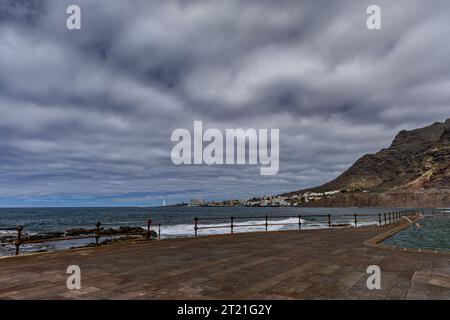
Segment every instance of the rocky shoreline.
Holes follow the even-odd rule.
[[[43,241],[41,242],[50,241],[65,240],[82,236],[95,236],[97,231],[96,229],[74,228],[64,231],[56,231],[31,234],[24,233],[22,237],[22,242],[33,241]],[[138,227],[122,227],[116,228],[100,228],[100,237],[108,237],[125,236],[118,239],[124,238],[125,239],[132,238],[143,238],[147,236],[147,232],[144,228]],[[18,235],[12,229],[10,233],[0,236],[0,244],[13,244]],[[157,233],[152,229],[150,237],[154,239],[158,237]],[[117,239],[110,239],[102,242],[103,244]]]

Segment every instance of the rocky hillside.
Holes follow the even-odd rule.
[[[395,138],[390,147],[373,154],[365,155],[357,161],[347,170],[334,180],[321,186],[311,189],[315,191],[326,191],[340,189],[361,189],[373,192],[415,192],[425,190],[450,190],[450,119],[442,123],[438,122],[426,127],[409,131],[401,131]]]

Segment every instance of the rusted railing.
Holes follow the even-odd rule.
[[[326,214],[308,214],[296,215],[252,216],[209,217],[194,218],[194,236],[197,237],[200,230],[209,229],[230,229],[230,234],[233,234],[236,228],[247,227],[264,227],[265,231],[269,231],[269,226],[279,226],[298,225],[298,229],[301,230],[303,225],[308,224],[314,224],[321,223],[327,225],[329,229],[335,227],[352,226],[357,227],[365,222],[376,223],[380,226],[398,222],[405,217],[417,214],[419,210],[401,210],[397,211],[375,214],[340,214],[336,215]],[[280,222],[280,219],[299,219],[295,222]],[[221,223],[212,224],[214,223],[200,224],[200,221],[210,222],[213,221],[224,221]],[[248,223],[249,220],[259,220],[264,221],[261,223]],[[341,220],[347,218],[351,219],[351,223],[346,223]],[[240,224],[235,223],[238,219],[247,221]],[[312,218],[315,220],[306,221],[302,218]],[[334,218],[337,223],[333,223]],[[269,223],[270,219],[273,223]]]
[[[276,226],[297,225],[300,231],[306,225],[316,224],[321,223],[331,228],[352,226],[357,227],[361,226],[364,222],[376,223],[381,226],[397,222],[405,217],[413,215],[421,210],[405,210],[373,214],[340,214],[336,215],[326,214],[312,214],[261,216],[242,216],[220,217],[210,217],[194,218],[194,236],[197,237],[199,230],[210,229],[229,229],[232,235],[236,228],[253,227],[261,227],[267,232],[270,226]],[[144,236],[147,241],[152,240],[152,231],[156,232],[156,239],[161,240],[161,223],[155,223],[150,219],[145,221],[103,223],[98,220],[95,224],[95,229],[91,229],[89,234],[81,234],[77,236],[64,236],[51,238],[35,239],[26,239],[30,237],[24,233],[24,226],[19,226],[15,229],[17,232],[16,240],[8,243],[15,245],[15,254],[19,255],[21,246],[25,244],[32,244],[61,241],[65,241],[87,239],[95,239],[95,246],[100,245],[100,238],[106,238],[125,236]],[[134,224],[134,227],[139,227],[143,228],[143,233],[109,233],[103,228],[107,225],[116,227],[122,224]],[[200,221],[205,222],[224,221],[220,224],[200,224]],[[290,222],[280,221],[280,219],[293,219],[296,221]],[[249,220],[261,220],[261,223],[249,223]],[[351,222],[344,222],[341,218],[348,218]],[[433,215],[437,214],[438,209],[434,209]],[[314,220],[303,220],[310,218]],[[236,222],[246,220],[242,223]],[[448,208],[446,212],[450,213]]]
[[[11,244],[15,244],[15,255],[19,255],[21,245],[28,244],[33,244],[62,241],[69,241],[87,239],[95,239],[95,246],[100,246],[100,237],[107,238],[125,236],[138,236],[145,235],[145,239],[148,241],[152,239],[152,228],[154,225],[157,231],[155,231],[157,240],[161,239],[161,223],[155,223],[150,219],[146,221],[126,222],[102,223],[99,221],[96,222],[94,231],[89,233],[76,236],[64,236],[51,238],[35,239],[27,239],[27,236],[23,234],[24,230],[24,226],[20,225],[16,227],[17,234],[16,239]],[[134,226],[126,225],[128,227],[142,227],[144,232],[140,233],[132,232],[128,233],[120,233],[116,232],[108,233],[101,227],[108,226],[112,226],[116,227],[125,224],[134,224]],[[13,228],[1,229],[4,230],[14,230]],[[92,230],[85,230],[88,232]],[[144,226],[145,223],[146,230]]]

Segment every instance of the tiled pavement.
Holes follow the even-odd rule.
[[[379,248],[363,245],[365,241],[388,230],[388,227],[376,227],[241,234],[158,241],[72,250],[0,259],[0,298],[7,299],[257,299],[450,299],[450,254],[421,253]],[[66,285],[66,267],[74,264],[80,266],[82,274],[82,290],[69,291]],[[366,268],[370,265],[378,265],[381,269],[381,290],[368,290],[366,284],[367,277]]]

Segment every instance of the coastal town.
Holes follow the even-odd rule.
[[[307,191],[302,193],[294,194],[270,196],[263,196],[259,198],[243,199],[236,199],[220,201],[209,201],[205,199],[192,199],[187,203],[180,204],[176,206],[192,206],[213,207],[234,206],[257,207],[279,207],[300,206],[313,203],[324,198],[333,197],[341,193],[352,193],[361,192],[365,193],[369,191],[366,190],[356,189],[343,189],[339,190],[335,190],[320,192]]]

